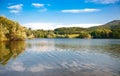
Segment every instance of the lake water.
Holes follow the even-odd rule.
[[[120,39],[35,39],[31,40],[22,41],[14,42],[4,42],[0,43],[0,76],[120,76]]]

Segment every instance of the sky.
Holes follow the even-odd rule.
[[[22,26],[29,27],[33,29],[44,29],[46,30],[53,29],[61,27],[89,27],[93,26],[100,25],[104,24],[113,20],[120,20],[120,0],[0,0],[0,14],[1,16],[5,16],[10,19],[16,21],[18,21]]]

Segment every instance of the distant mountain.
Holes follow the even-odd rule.
[[[78,38],[79,37],[82,38],[86,37],[84,38],[92,36],[90,37],[94,38],[115,38],[119,39],[120,37],[120,20],[116,20],[109,22],[103,25],[97,26],[92,27],[88,28],[72,27],[70,27],[64,28],[66,27],[60,28],[58,28],[53,31],[57,34],[61,34],[65,35],[70,34],[79,34]]]
[[[114,20],[112,21],[105,24],[107,26],[109,26],[120,25],[120,20]]]
[[[96,26],[88,28],[90,30],[103,29],[111,29],[119,26],[120,28],[120,20],[114,20],[112,21],[107,23],[99,26]]]

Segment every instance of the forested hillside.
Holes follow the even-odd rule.
[[[87,28],[73,27],[71,27],[67,28],[69,27],[65,28],[66,27],[62,28],[58,28],[54,30],[55,34],[57,34],[64,35],[68,37],[73,36],[70,38],[101,38],[99,39],[104,38],[114,38],[119,39],[120,37],[120,20],[115,20],[113,21],[112,21],[103,25],[93,27]]]
[[[99,26],[93,27],[88,28],[88,30],[90,30],[91,37],[92,35],[94,39],[95,38],[114,38],[119,39],[120,37],[120,20],[116,20],[112,21],[103,25]]]
[[[28,30],[24,27],[22,26],[20,26],[20,24],[18,22],[14,21],[11,20],[6,18],[7,17],[0,16],[0,41],[4,41],[8,40],[13,41],[25,40],[29,35],[27,35]]]
[[[110,22],[103,25],[88,28],[74,27],[67,27],[57,28],[53,30],[42,30],[44,29],[35,30],[29,29],[31,28],[27,29],[26,27],[21,26],[18,22],[14,21],[11,20],[6,18],[7,17],[0,16],[0,41],[4,41],[8,40],[13,41],[24,40],[28,38],[95,38],[104,39],[109,38],[120,39],[120,20],[115,20]]]

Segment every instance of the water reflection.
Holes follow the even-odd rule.
[[[14,41],[10,42],[1,42],[0,45],[0,62],[2,65],[6,65],[11,58],[15,59],[15,58],[25,50],[26,45],[24,41]]]
[[[31,51],[32,52],[37,52],[41,53],[41,52],[56,51],[74,51],[79,52],[94,53],[99,53],[103,54],[105,53],[115,57],[120,57],[120,40],[116,40],[112,39],[114,40],[110,39],[112,40],[106,39],[105,40],[103,39],[104,40],[100,39],[102,40],[96,39],[97,40],[91,39],[92,40],[80,39],[39,39],[37,40],[28,40],[27,45],[27,50]]]
[[[1,51],[1,55],[0,60],[1,58],[1,63],[5,60],[8,54],[11,57],[8,59],[12,58],[16,58],[15,60],[9,61],[9,63],[5,66],[0,66],[0,75],[3,76],[10,76],[8,75],[15,76],[59,76],[120,76],[120,40],[98,40],[100,39],[95,40],[75,39],[36,39],[32,40],[27,40],[26,43],[28,44],[25,44],[25,42],[18,43],[3,43],[0,45],[3,50]],[[24,51],[25,48],[25,52],[18,56],[20,53]]]

